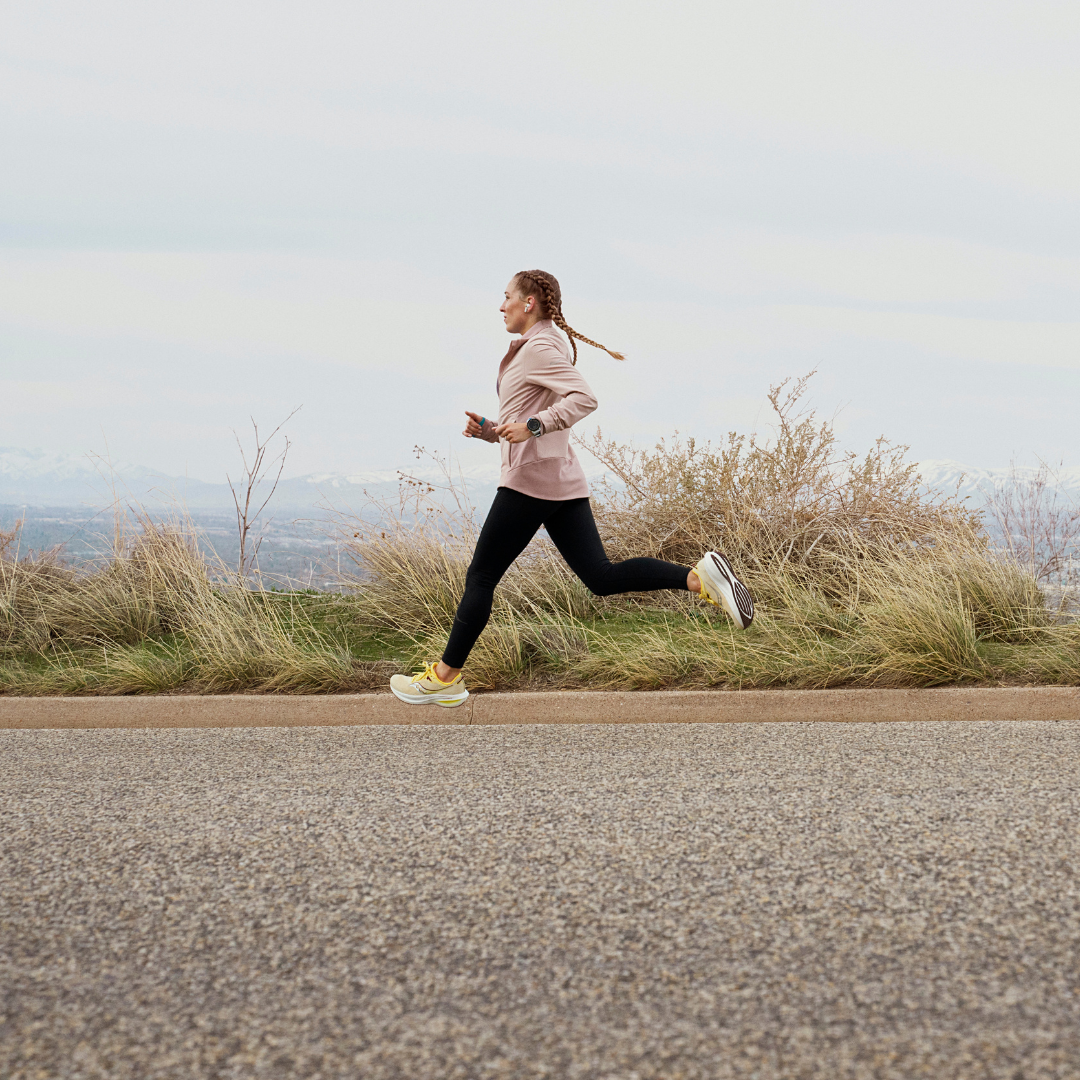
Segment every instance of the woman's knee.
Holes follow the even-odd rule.
[[[501,577],[479,569],[470,567],[466,574],[465,587],[466,593],[493,593]]]
[[[580,580],[593,595],[601,597],[611,595],[619,591],[617,584],[613,579],[611,563],[608,563],[606,567],[602,566],[592,567],[579,575]]]

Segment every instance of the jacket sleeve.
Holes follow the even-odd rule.
[[[599,404],[593,392],[581,374],[554,345],[539,342],[528,352],[525,376],[528,383],[545,388],[561,399],[537,414],[545,433],[568,428],[592,413]]]

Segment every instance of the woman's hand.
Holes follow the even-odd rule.
[[[468,418],[466,427],[463,432],[466,437],[473,438],[479,438],[491,442],[498,442],[497,427],[494,421],[488,419],[482,424],[485,418],[476,412],[465,411]]]
[[[496,427],[496,433],[499,438],[505,439],[511,443],[521,443],[529,439],[534,437],[530,431],[526,423],[508,423]]]

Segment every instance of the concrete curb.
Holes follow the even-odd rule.
[[[613,724],[628,723],[893,722],[929,721],[1080,720],[1080,687],[1025,687],[1021,688],[950,688],[915,690],[788,690],[619,692],[574,691],[473,694],[459,709],[405,706],[390,694],[327,695],[323,696],[258,695],[33,698],[0,697],[0,729],[193,728],[388,725]]]

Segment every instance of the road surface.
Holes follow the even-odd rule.
[[[426,1078],[784,1078],[1069,1078],[1080,1077],[1080,723],[930,723],[0,731],[0,996],[0,1075],[11,1078],[301,1077]]]

